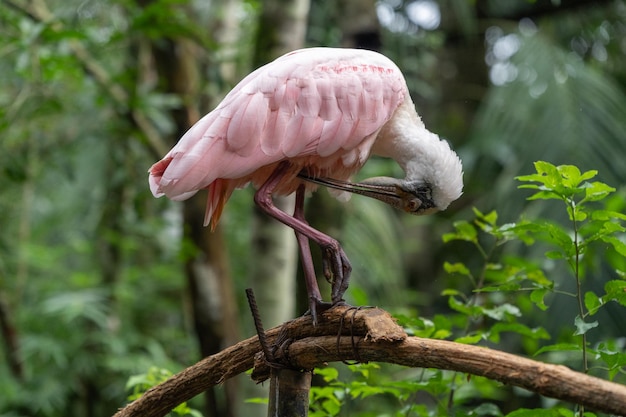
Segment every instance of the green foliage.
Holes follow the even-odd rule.
[[[146,170],[156,158],[132,118],[140,111],[164,139],[173,129],[172,112],[189,99],[164,92],[146,48],[166,46],[169,37],[188,39],[202,53],[199,68],[207,64],[201,89],[213,98],[222,95],[220,64],[234,59],[249,63],[260,0],[243,1],[236,9],[242,37],[225,51],[212,36],[226,20],[215,14],[214,2],[176,0],[26,1],[10,0],[0,4],[0,176],[3,182],[0,203],[0,294],[17,339],[17,352],[12,352],[4,338],[0,347],[0,413],[3,417],[79,415],[109,416],[125,402],[124,380],[157,364],[158,368],[142,377],[148,385],[159,381],[160,368],[177,369],[198,357],[183,308],[184,281],[181,260],[192,248],[180,240],[178,206],[152,198],[145,183]],[[586,348],[590,373],[624,382],[625,355],[622,334],[607,328],[607,311],[620,315],[626,302],[623,196],[572,167],[542,167],[526,185],[535,186],[536,198],[563,201],[569,224],[537,220],[498,224],[510,212],[497,203],[498,213],[474,211],[475,220],[456,222],[454,232],[446,236],[446,246],[459,245],[475,259],[467,260],[451,249],[444,271],[455,280],[441,291],[444,297],[422,296],[424,311],[401,310],[398,319],[412,335],[489,345],[579,367],[582,350]],[[511,172],[540,154],[551,160],[561,158],[598,169],[613,181],[624,178],[624,103],[623,4],[614,1],[562,27],[550,16],[534,34],[520,36],[521,49],[507,61],[520,75],[510,84],[488,88],[471,143],[461,149],[468,180],[466,195],[472,198],[481,172],[494,195],[518,209],[520,202],[509,197]],[[328,375],[328,387],[313,403],[317,413],[361,415],[498,415],[511,392],[484,379],[430,370],[414,371],[369,366],[347,368],[354,381],[345,375]],[[431,230],[413,239],[414,226],[434,225],[434,218],[395,218],[379,204],[356,200],[354,216],[350,216],[345,234],[353,237],[354,284],[369,281],[365,289],[377,294],[387,289],[391,305],[404,305],[417,296],[399,277],[419,260],[440,232]],[[430,127],[435,114],[443,115],[441,126],[459,125],[463,108],[442,111],[437,105],[447,87],[463,95],[459,85],[470,85],[472,106],[486,87],[452,75],[484,72],[484,67],[457,69],[449,49],[442,30],[384,34],[387,52],[405,70],[415,100]],[[234,277],[247,277],[250,195],[239,193],[230,201],[224,224],[231,234]],[[318,16],[311,14],[308,34],[311,44],[339,45],[343,39],[336,22],[346,16],[331,2],[317,2]],[[549,327],[545,315],[555,313],[554,303],[561,299],[580,311],[566,320],[567,331]],[[466,34],[474,33],[473,2],[454,0],[450,7],[465,17],[462,27]],[[552,264],[565,265],[582,286],[574,291],[557,279]],[[545,410],[517,410],[514,415],[574,415],[569,409],[552,408]],[[521,245],[548,245],[543,258],[528,256]],[[484,154],[506,168],[495,183],[493,166],[482,163]],[[13,353],[20,361],[22,372],[16,376],[4,359]],[[365,302],[369,295],[351,286],[351,298]],[[483,62],[481,37],[477,49],[463,48]],[[593,59],[591,51],[609,51],[604,60]],[[447,228],[449,211],[436,218]],[[449,135],[459,150],[460,137]]]
[[[324,385],[311,388],[311,405],[309,415],[313,417],[328,417],[352,414],[362,416],[407,416],[450,415],[447,400],[451,384],[461,384],[463,376],[452,373],[433,370],[406,370],[399,367],[380,364],[367,363],[347,366],[351,378],[341,376],[335,368],[316,369],[315,373],[323,377]],[[501,390],[491,382],[483,378],[473,377],[471,387],[467,385],[459,393],[459,403],[471,404],[473,399],[478,395],[484,400],[480,405],[474,404],[455,411],[451,415],[486,415],[500,415],[497,406],[488,400],[501,398]],[[426,398],[436,399],[434,403],[430,400],[425,402]]]
[[[152,158],[126,117],[131,96],[152,109],[151,119],[164,118],[160,109],[170,109],[177,101],[139,88],[135,79],[125,91],[130,100],[122,104],[85,71],[85,64],[98,65],[108,79],[130,81],[133,74],[125,68],[128,20],[120,2],[4,2],[0,5],[2,90],[0,94],[0,174],[3,182],[0,206],[0,293],[6,316],[15,331],[16,351],[9,350],[9,342],[0,336],[0,416],[113,415],[125,400],[123,380],[153,364],[174,369],[196,357],[185,328],[180,294],[184,285],[177,256],[178,244],[159,240],[173,226],[153,215],[155,204],[148,192],[144,176]],[[4,359],[13,355],[20,364],[20,372],[11,370]],[[75,51],[89,51],[87,62]],[[51,15],[43,21],[37,18],[37,12]],[[167,132],[166,121],[156,126]]]
[[[128,400],[132,401],[138,399],[149,389],[169,379],[172,375],[171,371],[155,367],[150,367],[148,371],[144,374],[135,375],[130,377],[126,385],[126,390],[133,392],[128,396]],[[184,403],[180,404],[169,413],[168,416],[182,416],[203,417],[200,412],[189,407],[185,401]]]
[[[624,199],[614,195],[615,189],[594,179],[596,171],[582,172],[575,166],[557,166],[541,161],[535,164],[537,173],[518,177],[522,188],[535,190],[528,200],[556,200],[561,202],[570,222],[563,225],[540,218],[500,224],[497,212],[484,213],[474,208],[474,220],[454,222],[454,231],[442,235],[447,244],[460,242],[473,248],[480,262],[444,262],[444,271],[455,279],[455,285],[442,291],[441,296],[446,298],[450,313],[427,318],[405,313],[395,316],[410,336],[450,339],[462,343],[495,345],[500,349],[522,347],[520,354],[547,355],[549,361],[571,365],[573,358],[578,357],[578,369],[614,380],[626,380],[626,357],[621,340],[607,333],[593,345],[587,341],[587,333],[603,329],[601,320],[590,320],[610,304],[626,307],[626,282],[624,270],[625,215],[619,210]],[[507,405],[498,401],[506,397],[506,389],[494,382],[475,377],[467,378],[457,373],[437,370],[425,370],[408,372],[393,380],[393,372],[382,373],[379,364],[349,365],[353,377],[346,382],[341,381],[337,370],[330,368],[315,371],[324,377],[325,386],[312,388],[312,416],[338,416],[356,410],[352,400],[378,396],[377,404],[394,397],[396,414],[387,414],[374,410],[368,401],[368,412],[358,409],[358,415],[480,415],[500,416],[506,413]],[[569,300],[575,313],[570,318],[570,331],[560,334],[551,334],[543,327],[532,322],[549,323],[545,318],[557,296]],[[594,416],[581,409],[573,411],[560,404],[544,409],[517,409],[506,416]],[[574,293],[561,290],[559,281],[544,269],[545,261],[566,263],[576,289]],[[508,245],[520,250],[519,243],[527,247],[545,246],[545,260],[510,255],[504,249]],[[603,280],[599,294],[591,287],[591,272],[610,258],[613,276],[593,276],[594,281]],[[429,398],[431,406],[425,406],[424,398]]]
[[[551,408],[549,409],[520,409],[508,414],[507,413],[507,417],[569,417],[574,417],[575,413],[570,410],[562,408]],[[585,412],[582,416],[589,417],[595,417],[595,413]]]

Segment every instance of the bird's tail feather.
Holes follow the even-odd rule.
[[[221,216],[222,212],[227,200],[228,200],[234,189],[229,180],[223,179],[216,179],[207,187],[208,193],[207,203],[204,222],[204,226],[210,225],[212,233],[214,231]]]

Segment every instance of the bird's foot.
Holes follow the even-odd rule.
[[[340,306],[347,305],[343,299],[333,302],[326,302],[322,300],[311,297],[309,301],[309,310],[304,314],[310,314],[312,317],[313,325],[316,326],[318,322],[319,315],[332,308],[336,306]]]
[[[350,262],[342,248],[337,241],[333,241],[334,245],[330,245],[323,248],[323,272],[326,279],[331,285],[331,299],[333,305],[341,301],[346,290],[347,290],[352,269]]]

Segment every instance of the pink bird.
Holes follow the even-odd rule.
[[[311,227],[304,218],[304,195],[319,185],[329,187],[337,197],[347,199],[351,192],[375,198],[411,214],[425,214],[444,209],[461,195],[463,186],[461,162],[448,143],[426,129],[415,109],[402,73],[390,59],[373,51],[349,49],[312,48],[291,52],[249,74],[228,94],[218,106],[195,124],[166,156],[149,169],[149,182],[152,193],[157,197],[166,196],[174,200],[185,200],[203,188],[209,191],[204,225],[216,226],[225,204],[233,191],[250,183],[257,187],[254,201],[265,213],[294,229],[300,249],[311,313],[315,323],[319,311],[341,302],[348,286],[351,269],[350,263],[338,241]],[[377,177],[358,183],[348,182],[349,178],[363,166],[371,154],[393,158],[405,172],[405,179]],[[321,246],[325,278],[331,283],[331,303],[323,302],[317,283],[309,247],[309,239]],[[274,207],[272,195],[286,195],[296,192],[296,207],[292,216]]]

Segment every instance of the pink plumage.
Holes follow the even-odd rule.
[[[239,83],[216,108],[195,124],[163,159],[152,166],[149,178],[151,190],[156,197],[165,195],[174,200],[184,200],[203,188],[209,190],[205,223],[215,227],[226,202],[234,190],[251,182],[256,186],[255,203],[269,215],[294,229],[300,249],[311,313],[315,324],[318,311],[341,302],[348,285],[351,268],[348,258],[337,241],[308,225],[304,218],[304,193],[320,184],[343,193],[355,193],[378,199],[411,214],[425,214],[444,209],[462,194],[462,164],[448,143],[426,129],[414,108],[403,75],[391,60],[375,52],[349,49],[314,48],[292,52],[256,70]],[[365,163],[370,154],[393,158],[407,174],[405,179],[380,177],[352,184],[346,180]],[[326,267],[323,272],[332,284],[331,304],[322,302],[309,249],[309,239],[321,246]],[[274,207],[272,194],[289,194],[296,191],[296,208],[292,216]]]
[[[301,182],[295,175],[304,169],[319,175],[345,180],[362,166],[369,156],[374,138],[408,94],[403,75],[391,60],[373,51],[323,48],[311,48],[290,53],[256,70],[241,81],[214,110],[197,122],[164,158],[150,169],[150,186],[155,197],[165,195],[174,200],[186,199],[201,189],[209,189],[209,195],[205,225],[210,221],[213,226],[217,223],[223,206],[234,189],[251,182],[258,186],[264,182],[280,161],[289,159],[292,165],[291,173],[285,177],[276,193],[291,194]]]

